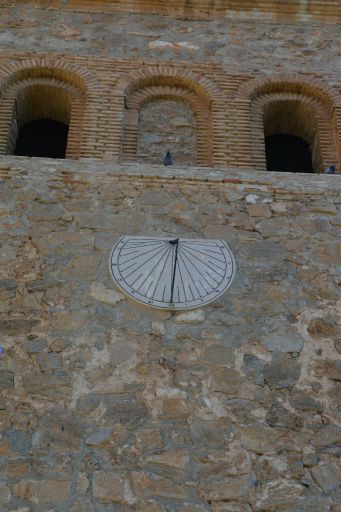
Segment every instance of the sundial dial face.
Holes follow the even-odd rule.
[[[226,243],[221,240],[187,239],[183,238],[167,238],[132,236],[124,236],[115,244],[110,257],[109,266],[111,274],[118,288],[131,298],[151,307],[162,309],[179,310],[193,309],[207,304],[216,299],[226,291],[233,279],[236,267],[234,258]]]

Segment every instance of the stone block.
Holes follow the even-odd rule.
[[[1,300],[12,298],[16,296],[16,281],[12,279],[0,279],[0,296]]]
[[[266,423],[272,427],[280,427],[284,428],[288,430],[300,430],[303,426],[303,420],[299,416],[292,413],[286,408],[276,403],[266,415],[265,418]]]
[[[91,284],[90,289],[90,293],[92,297],[96,300],[105,303],[103,304],[113,305],[125,299],[124,295],[123,295],[114,289],[107,288],[101,283],[96,282]]]
[[[303,464],[307,467],[312,467],[318,465],[320,461],[320,457],[318,454],[314,453],[311,453],[303,455]]]
[[[143,452],[148,452],[156,450],[159,450],[164,447],[164,443],[159,430],[155,428],[144,428],[134,433],[136,437],[138,445]]]
[[[231,448],[225,451],[218,446],[215,448],[205,448],[203,452],[203,447],[199,445],[193,458],[196,460],[196,453],[198,458],[196,474],[198,475],[198,481],[211,481],[219,475],[220,479],[235,477],[240,477],[243,475],[250,475],[252,471],[251,457],[249,453],[238,445],[234,447],[231,442]]]
[[[45,291],[51,288],[57,288],[63,286],[64,282],[60,280],[52,279],[40,279],[38,280],[30,281],[26,283],[26,287],[29,292],[31,293]]]
[[[41,433],[39,440],[38,446],[48,446],[55,449],[64,450],[79,450],[82,438],[83,430],[78,418],[66,411],[62,410],[56,410],[52,413],[46,413],[39,421],[39,430],[35,431]]]
[[[258,484],[263,485],[268,482],[274,481],[278,481],[278,479],[284,478],[288,473],[288,465],[287,456],[280,454],[266,454],[258,457],[256,462],[254,466],[254,473],[257,480]]]
[[[52,204],[46,205],[36,203],[28,210],[27,214],[27,218],[32,221],[37,221],[52,222],[59,220],[62,220],[65,214],[64,208],[60,205],[50,205]]]
[[[336,319],[328,318],[314,317],[309,323],[307,329],[308,333],[312,336],[317,337],[331,337],[335,336],[340,329],[335,320]]]
[[[336,265],[334,266],[340,265],[341,257],[341,242],[337,241],[330,241],[326,242],[321,242],[315,245],[312,251],[312,258],[313,262],[322,265],[331,266]]]
[[[233,436],[235,431],[230,418],[217,418],[207,419],[198,417],[191,419],[191,430],[193,438],[199,447],[223,447],[230,441]]]
[[[63,373],[58,374],[54,373],[47,373],[43,374],[37,373],[23,376],[24,387],[28,393],[47,397],[54,399],[64,398],[66,393],[67,395],[70,390],[71,384],[71,376]]]
[[[319,402],[312,397],[306,392],[299,390],[297,390],[290,394],[290,405],[296,409],[302,411],[309,411],[319,413],[323,412],[324,408],[322,403]]]
[[[323,448],[330,447],[334,445],[341,445],[341,428],[335,425],[329,424],[322,424],[317,432],[312,439],[312,444],[320,449]]]
[[[175,322],[182,324],[198,324],[202,323],[205,319],[205,313],[203,310],[199,309],[200,310],[191,311],[177,314],[175,318]]]
[[[86,444],[90,446],[101,447],[109,447],[113,445],[114,443],[114,436],[113,429],[111,429],[97,428],[91,435],[86,438]]]
[[[95,498],[102,503],[114,503],[127,504],[126,490],[127,482],[125,473],[118,471],[108,471],[100,470],[94,472],[92,483],[92,493]]]
[[[265,381],[271,389],[282,389],[294,387],[299,378],[301,369],[297,361],[290,357],[289,355],[285,354],[273,353],[273,361],[264,365],[264,370],[263,370]]]
[[[148,498],[156,496],[181,500],[187,498],[187,489],[181,484],[154,474],[141,471],[140,472],[134,471],[131,474],[132,487],[134,495],[138,498]]]
[[[46,370],[55,370],[61,368],[62,364],[62,359],[60,354],[52,352],[48,352],[50,353],[45,353],[37,355],[37,362],[41,369],[45,371]]]
[[[256,356],[252,354],[245,354],[243,360],[243,371],[246,377],[256,384],[262,386],[264,385],[264,381],[263,370],[264,362]]]
[[[79,473],[77,479],[76,489],[78,494],[82,495],[86,493],[89,487],[90,483],[85,473]]]
[[[12,389],[14,386],[14,374],[11,372],[1,370],[0,373],[0,390],[5,390]]]
[[[336,499],[333,503],[331,509],[332,512],[341,512],[341,499]]]
[[[256,227],[263,236],[267,238],[270,237],[274,237],[274,238],[287,236],[290,232],[288,219],[285,217],[279,217],[277,218],[267,219],[260,222]]]
[[[256,502],[255,507],[255,512],[275,512],[279,511],[284,512],[330,512],[330,499],[325,497],[304,495],[304,491],[302,491],[302,484],[298,482],[284,481],[280,481],[276,487],[271,483],[267,486],[260,489],[261,494]]]
[[[28,453],[31,447],[31,442],[32,436],[31,432],[27,432],[18,430],[12,430],[8,435],[8,440],[10,449],[14,452],[18,452],[23,454]]]
[[[234,350],[223,345],[217,344],[213,344],[201,349],[200,360],[217,365],[222,366],[220,365],[225,365],[229,366],[234,364],[235,359]]]
[[[212,374],[212,380],[211,387],[213,391],[217,392],[221,392],[231,396],[236,396],[239,391],[241,383],[241,377],[239,372],[232,368],[219,368],[217,369],[213,369]]]
[[[281,450],[286,443],[283,434],[281,431],[258,424],[254,424],[246,427],[241,428],[240,435],[241,433],[241,440],[244,448],[258,454],[269,453],[275,453]]]
[[[139,512],[168,512],[167,508],[161,504],[153,500],[144,500],[143,502],[139,500]],[[193,511],[191,510],[191,512],[195,512]]]
[[[253,204],[249,204],[247,207],[248,214],[252,217],[257,217],[264,218],[266,219],[271,217],[272,216],[271,211],[268,205],[266,204],[259,203],[255,203]]]
[[[28,353],[32,354],[42,352],[47,346],[47,344],[46,340],[37,338],[39,339],[32,339],[28,340],[25,344],[25,348]]]
[[[335,491],[341,487],[341,473],[340,469],[331,464],[326,463],[322,463],[317,466],[312,467],[310,471],[316,484],[322,489],[323,493],[327,494],[331,493]]]
[[[0,331],[3,336],[6,335],[11,336],[26,335],[30,333],[34,328],[39,326],[40,322],[41,321],[33,319],[27,320],[17,319],[15,320],[8,320],[0,321]]]
[[[237,477],[233,478],[233,477],[219,481],[219,479],[215,479],[211,481],[204,481],[199,483],[199,492],[204,500],[210,502],[229,501],[238,500],[247,495],[249,484],[250,486],[250,479],[247,475],[239,478]]]
[[[49,479],[45,480],[22,480],[14,486],[14,493],[18,498],[28,500],[35,504],[40,503],[57,503],[65,501],[69,499],[71,482],[70,481],[55,479]]]
[[[341,360],[327,359],[316,363],[316,374],[321,377],[321,376],[326,377],[329,379],[337,381],[341,381]]]
[[[300,479],[305,476],[305,471],[303,461],[300,456],[290,456],[288,461],[289,463],[289,468],[291,473],[294,478]]]
[[[93,505],[90,500],[77,500],[68,510],[68,512],[95,512],[95,509]]]
[[[153,464],[166,466],[172,468],[184,469],[188,463],[190,459],[189,454],[187,449],[182,449],[180,450],[168,450],[158,454],[154,454],[146,456],[145,460],[149,463]]]
[[[186,400],[174,398],[170,398],[168,399],[166,398],[162,400],[162,406],[161,410],[160,417],[167,418],[184,418],[188,416],[190,411],[190,407],[188,401]]]
[[[297,334],[293,333],[288,327],[285,333],[275,332],[262,336],[262,341],[269,351],[276,352],[301,352],[304,342],[302,338]]]
[[[336,338],[334,342],[336,351],[340,354],[341,354],[341,335],[340,337]]]
[[[11,492],[9,486],[4,483],[0,483],[0,505],[6,506],[5,505],[10,502],[11,498]]]
[[[25,459],[17,459],[9,460],[7,464],[6,465],[6,469],[5,469],[7,477],[10,478],[16,478],[21,477],[21,478],[29,473],[30,469],[30,461]]]
[[[218,503],[212,503],[211,506],[211,511],[214,512],[252,512],[251,508],[248,504],[244,504],[235,502],[222,502]]]

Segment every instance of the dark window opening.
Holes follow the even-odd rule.
[[[273,135],[270,135],[265,138],[266,150],[267,171],[313,173],[313,169],[312,156],[309,144],[301,138],[293,135],[285,134],[277,134]]]
[[[61,159],[65,158],[66,152],[68,132],[68,126],[61,122],[48,119],[40,119],[29,122],[21,127],[15,149],[15,155],[22,156],[27,156],[53,158]]]

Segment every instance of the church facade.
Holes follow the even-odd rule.
[[[0,510],[7,512],[341,512],[341,67],[341,16],[339,0],[295,2],[233,0],[185,2],[87,0],[0,2],[0,426]],[[143,276],[163,282],[148,258],[140,254],[134,268],[147,267],[124,287],[119,282],[112,249],[123,236],[134,242],[123,273],[143,241],[163,240],[175,258],[159,262],[166,288],[159,287],[156,304]],[[217,240],[227,244],[227,265],[235,265],[224,282],[229,288],[219,290],[220,257],[208,251]],[[207,244],[205,256],[200,256],[193,243]],[[178,249],[183,240],[189,241],[187,256]],[[149,300],[139,300],[141,289]]]

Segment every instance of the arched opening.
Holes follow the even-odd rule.
[[[302,101],[296,100],[277,100],[265,104],[264,113],[264,130],[266,154],[266,167],[268,171],[311,173],[321,170],[322,157],[317,133],[318,133],[316,121],[313,108],[308,104]]]
[[[10,130],[8,146],[8,152],[15,155],[53,158],[65,158],[67,145],[68,134],[71,112],[71,100],[69,95],[63,88],[40,84],[22,88],[18,93],[14,107],[14,111]]]
[[[168,69],[163,67],[150,72],[145,69],[139,71],[140,78],[132,77],[128,86],[124,88],[125,100],[125,107],[121,153],[122,161],[135,161],[162,164],[165,154],[170,151],[177,165],[186,165],[211,166],[213,161],[212,102],[210,94],[212,85],[201,77],[186,71],[179,71],[175,72],[173,67]]]
[[[170,151],[177,165],[195,165],[197,160],[196,139],[196,120],[191,106],[183,101],[179,101],[175,99],[159,98],[154,98],[142,104],[139,112],[137,157],[138,161],[158,164],[162,164],[165,154]]]
[[[265,137],[267,171],[295,172],[310,173],[313,173],[312,156],[309,145],[305,140],[294,135],[286,134],[276,134]]]
[[[20,156],[29,156],[55,158],[61,159],[65,158],[67,144],[68,126],[63,123],[49,119],[42,119],[31,121],[21,127],[16,144],[14,154]]]

